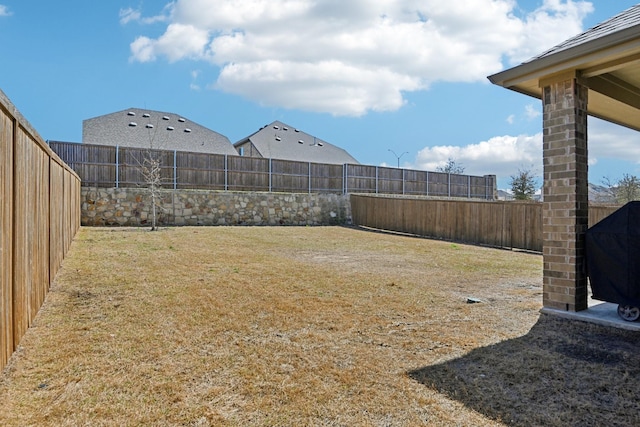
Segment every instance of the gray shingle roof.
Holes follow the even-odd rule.
[[[601,23],[576,36],[569,39],[532,58],[527,63],[580,45],[597,39],[602,38],[620,31],[640,25],[640,4],[637,4]],[[640,31],[640,27],[637,30]]]
[[[202,126],[174,113],[135,108],[131,108],[121,111],[89,119],[83,120],[83,143],[103,145],[159,149],[234,155],[238,154],[227,137]]]
[[[266,158],[333,164],[356,164],[360,163],[345,150],[293,127],[279,121],[274,122],[262,128],[255,133],[235,143],[234,147],[238,147],[249,140],[261,155]]]

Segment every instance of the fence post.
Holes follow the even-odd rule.
[[[228,156],[226,153],[224,156],[224,185],[225,191],[228,191]]]
[[[174,149],[173,158],[173,189],[176,190],[177,188],[177,150]]]
[[[311,170],[311,162],[308,162],[308,191],[310,195],[312,191],[312,187]]]
[[[119,145],[116,145],[116,149],[115,166],[115,184],[116,188],[119,188]]]
[[[402,194],[405,195],[405,169],[402,169]]]
[[[496,176],[494,175],[484,175],[485,183],[485,199],[488,200],[494,200],[495,193],[494,192],[495,187],[496,183],[495,182]]]
[[[375,168],[375,174],[376,178],[375,185],[375,193],[378,194],[379,192],[379,169],[377,165]]]
[[[448,173],[448,197],[451,197],[451,173]]]
[[[348,164],[344,163],[346,164],[343,164],[343,195],[349,194],[348,193]]]
[[[429,196],[429,173],[427,170],[426,175],[426,196]]]
[[[485,175],[485,200],[489,199],[488,198],[488,190],[487,177],[489,176]]]
[[[268,164],[269,182],[269,192],[272,192],[272,158],[269,158]]]
[[[470,200],[471,196],[471,176],[468,176],[468,197]]]

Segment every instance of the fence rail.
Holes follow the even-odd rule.
[[[47,293],[50,286],[80,224],[80,183],[78,175],[61,161],[15,108],[4,93],[0,90],[0,371],[4,368],[22,337],[31,324]]]
[[[353,224],[355,225],[442,239],[498,247],[543,252],[542,224],[543,204],[535,202],[514,202],[455,200],[437,200],[431,199],[388,197],[370,195],[350,194]],[[616,210],[620,206],[589,206],[589,226],[593,225]]]
[[[237,191],[299,192],[312,193],[361,193],[394,194],[494,199],[497,178],[493,175],[473,176],[375,166],[351,164],[338,165],[248,157],[161,150],[151,150],[114,146],[107,146],[50,141],[49,145],[60,157],[78,173],[84,186],[101,187],[125,187],[144,186],[140,165],[145,157],[151,155],[161,163],[164,188],[179,188]]]

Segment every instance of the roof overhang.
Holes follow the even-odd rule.
[[[583,85],[589,88],[588,101],[588,114],[624,126],[640,131],[640,24],[615,33],[588,41],[579,45],[536,58],[530,61],[488,77],[492,83],[540,99],[544,83],[565,75],[572,75]]]

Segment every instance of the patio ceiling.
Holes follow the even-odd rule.
[[[488,77],[491,82],[497,85],[541,99],[542,86],[546,82],[567,75],[575,76],[581,84],[589,88],[588,101],[588,113],[593,116],[640,131],[640,4],[585,32],[559,45],[523,64]]]

